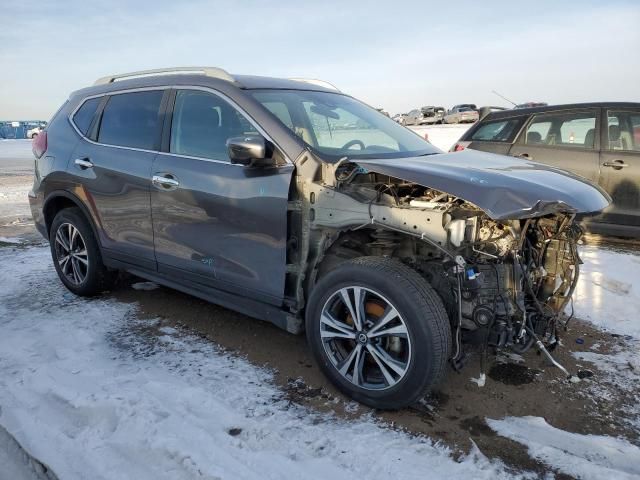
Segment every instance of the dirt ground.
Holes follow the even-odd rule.
[[[635,400],[611,383],[608,374],[599,371],[594,365],[577,361],[571,352],[592,351],[603,353],[625,343],[623,338],[599,331],[578,320],[573,321],[563,338],[563,345],[553,354],[571,373],[586,377],[577,383],[569,382],[558,369],[551,366],[536,352],[530,351],[523,358],[490,355],[486,385],[482,389],[470,380],[480,374],[479,354],[473,354],[463,372],[457,373],[451,370],[445,382],[421,402],[407,409],[395,412],[375,411],[351,401],[335,390],[316,365],[307,348],[304,336],[291,335],[265,322],[259,321],[163,287],[148,291],[136,290],[128,286],[141,280],[129,277],[110,295],[124,302],[139,302],[141,315],[158,319],[158,325],[182,328],[215,342],[231,354],[241,355],[256,365],[269,367],[275,374],[275,379],[292,401],[323,411],[331,411],[346,418],[370,414],[394,427],[416,434],[422,434],[447,445],[457,454],[468,452],[474,442],[489,458],[499,458],[516,471],[531,470],[543,475],[549,468],[528,457],[525,447],[495,434],[485,423],[484,418],[501,418],[508,415],[544,417],[551,425],[564,430],[584,434],[621,435],[639,444],[639,435],[625,423],[624,406]],[[611,402],[589,394],[593,385],[610,392]]]

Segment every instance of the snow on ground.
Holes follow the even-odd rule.
[[[509,478],[498,464],[489,462],[478,452],[456,463],[447,449],[428,440],[387,429],[366,418],[349,422],[292,405],[272,383],[271,373],[214,348],[209,342],[169,329],[159,329],[156,320],[137,320],[135,307],[107,299],[84,300],[65,291],[57,279],[46,246],[24,249],[0,248],[0,415],[0,422],[32,456],[49,465],[60,479],[91,478],[181,479],[194,478],[274,479],[278,478],[335,479],[358,477],[370,479],[404,478]]]
[[[640,340],[633,341],[627,341],[615,346],[613,351],[605,354],[592,351],[572,352],[573,356],[579,361],[578,365],[589,369],[595,366],[601,373],[599,381],[583,383],[584,393],[594,401],[607,402],[611,401],[611,391],[624,392],[624,405],[622,409],[625,413],[621,419],[640,435]]]
[[[9,219],[16,217],[17,218],[31,215],[27,196],[31,186],[30,184],[17,184],[15,185],[2,185],[0,189],[0,218]]]
[[[136,290],[150,291],[159,288],[159,285],[153,282],[139,282],[132,284],[131,287]]]
[[[426,134],[428,135],[428,140],[434,145],[445,152],[447,152],[453,145],[473,124],[459,124],[455,125],[451,125],[414,126],[407,127],[423,136]]]
[[[489,426],[499,434],[527,446],[530,455],[568,475],[585,480],[597,480],[608,479],[625,480],[638,479],[640,475],[640,448],[625,440],[611,437],[594,435],[582,435],[568,432],[552,427],[544,419],[537,417],[507,417],[501,420],[486,419]]]
[[[640,339],[640,284],[636,281],[640,270],[640,255],[626,254],[598,247],[590,246],[579,249],[584,263],[581,267],[581,275],[574,296],[575,317],[587,320],[606,330],[620,334],[627,335]]]
[[[0,243],[15,244],[21,244],[25,241],[22,238],[18,237],[8,237],[0,236]]]
[[[5,429],[0,426],[0,480],[48,480],[45,474],[44,468],[35,460],[25,453],[21,447]]]

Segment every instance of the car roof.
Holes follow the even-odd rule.
[[[322,84],[327,82],[312,79],[308,80],[271,77],[247,75],[232,75],[239,87],[245,89],[285,89],[306,90],[336,92],[337,88],[331,88]]]
[[[640,103],[630,102],[591,102],[589,103],[581,103],[565,104],[551,105],[536,107],[511,109],[492,112],[485,116],[481,121],[484,122],[490,119],[494,119],[507,118],[517,116],[523,116],[535,113],[542,113],[550,111],[567,110],[587,108],[640,108]]]
[[[299,78],[294,79],[247,75],[233,75],[227,74],[223,77],[194,73],[183,73],[176,71],[174,72],[160,73],[147,76],[140,72],[141,76],[129,77],[125,75],[119,76],[104,77],[98,80],[94,85],[72,92],[70,97],[96,95],[121,90],[171,85],[180,86],[187,85],[218,87],[235,87],[243,90],[260,89],[285,89],[340,93],[338,89],[329,83],[321,80]]]

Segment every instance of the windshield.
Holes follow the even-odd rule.
[[[297,136],[301,138],[309,147],[321,157],[329,161],[336,161],[344,157],[352,159],[363,158],[398,158],[441,153],[438,149],[418,135],[399,125],[391,119],[372,108],[348,96],[335,93],[298,90],[252,90],[251,94]]]

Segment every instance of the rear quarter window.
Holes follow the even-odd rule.
[[[102,98],[95,98],[85,101],[81,106],[76,112],[73,116],[73,122],[80,132],[84,135],[86,135],[91,124],[93,117],[100,102]]]
[[[511,142],[524,122],[524,117],[515,118],[491,121],[489,121],[479,126],[472,134],[470,140],[475,141],[506,142]]]

